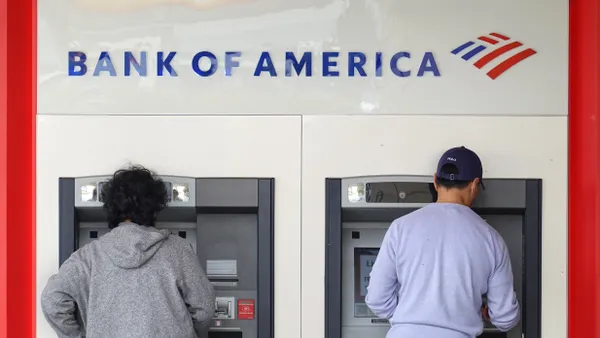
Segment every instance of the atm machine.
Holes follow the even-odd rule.
[[[437,200],[437,194],[431,177],[403,176],[371,176],[373,177],[330,178],[326,180],[326,258],[325,281],[325,338],[384,338],[389,328],[389,321],[376,318],[365,303],[366,290],[369,280],[369,274],[386,231],[393,220]],[[521,308],[521,320],[519,326],[504,334],[490,323],[484,323],[484,333],[479,337],[496,338],[541,338],[541,179],[484,179],[486,190],[482,190],[473,208],[480,215],[502,235],[509,249],[515,281],[515,289]]]
[[[216,312],[208,333],[208,338],[274,338],[274,180],[270,178],[194,178],[170,176],[162,176],[170,196],[168,207],[158,215],[156,227],[166,229],[190,242],[196,251],[204,270],[215,287],[217,297],[215,304]],[[109,232],[102,208],[99,191],[110,176],[93,176],[95,177],[59,178],[60,227],[59,232],[59,264],[63,263],[77,249]]]

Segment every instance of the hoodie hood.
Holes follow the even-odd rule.
[[[127,222],[120,224],[98,240],[101,250],[104,251],[109,258],[116,266],[127,269],[136,268],[140,267],[153,257],[170,234],[169,230],[158,230],[152,227],[141,226],[134,223]]]

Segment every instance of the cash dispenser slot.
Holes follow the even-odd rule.
[[[367,176],[359,177],[326,179],[326,253],[325,276],[326,283],[325,298],[325,338],[385,338],[390,326],[388,320],[377,318],[366,305],[365,300],[371,267],[377,255],[384,236],[392,221],[437,200],[437,195],[431,177],[411,176]],[[515,282],[514,288],[521,307],[521,320],[519,325],[508,332],[502,332],[490,323],[483,322],[482,338],[541,338],[541,180],[535,179],[484,179],[486,189],[482,190],[472,209],[479,214],[502,235],[509,249]]]
[[[165,229],[189,242],[198,256],[201,265],[215,289],[216,297],[214,304],[215,314],[204,338],[274,338],[274,180],[269,178],[195,178],[175,176],[161,176],[167,187],[169,199],[168,207],[158,215],[156,228]],[[59,266],[76,250],[110,232],[104,217],[100,191],[111,175],[59,179]]]
[[[209,279],[213,286],[218,287],[237,287],[239,282],[239,278],[237,272],[237,260],[228,260],[207,260],[206,265],[206,272]]]

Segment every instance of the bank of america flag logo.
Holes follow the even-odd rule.
[[[536,51],[530,48],[524,47],[523,43],[514,40],[504,35],[497,33],[491,33],[487,35],[478,37],[475,41],[469,41],[459,46],[450,52],[453,54],[459,56],[464,60],[473,64],[474,67],[481,69],[493,61],[497,65],[487,71],[487,76],[494,80],[511,68],[536,53]]]

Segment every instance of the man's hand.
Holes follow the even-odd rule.
[[[487,305],[483,305],[481,309],[482,317],[485,321],[491,321],[490,317],[489,316],[488,306]]]

